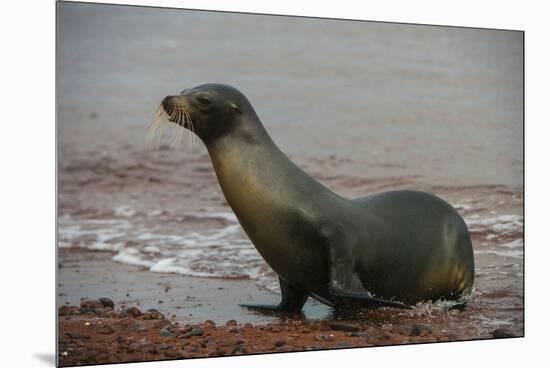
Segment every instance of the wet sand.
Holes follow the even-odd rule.
[[[479,330],[471,327],[466,328],[459,322],[472,314],[472,310],[445,310],[438,308],[413,313],[387,308],[347,316],[335,314],[332,309],[309,300],[301,315],[269,315],[259,314],[238,306],[239,303],[256,302],[277,303],[278,295],[257,287],[252,281],[193,277],[164,273],[149,272],[138,267],[116,263],[111,260],[112,253],[77,249],[61,249],[59,253],[58,289],[58,335],[59,361],[61,366],[171,359],[179,359],[249,354],[379,346],[402,344],[443,342],[478,339],[504,338],[521,336],[522,330],[503,328]],[[100,299],[114,303],[107,306]]]

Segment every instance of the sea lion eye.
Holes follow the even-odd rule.
[[[198,96],[200,97],[197,97],[197,99],[202,105],[207,106],[211,105],[211,101],[207,98],[202,96]]]

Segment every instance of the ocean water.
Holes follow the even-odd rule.
[[[152,272],[165,272],[202,277],[249,278],[268,290],[278,291],[275,275],[250,243],[223,197],[202,142],[190,147],[187,139],[175,150],[167,149],[174,132],[169,130],[157,150],[146,146],[147,129],[162,97],[208,81],[232,84],[246,94],[275,142],[304,170],[339,194],[353,198],[382,191],[407,188],[430,191],[451,202],[465,218],[473,238],[477,277],[469,314],[456,317],[459,323],[480,328],[506,327],[523,334],[523,38],[519,32],[203,12],[66,3],[58,5],[58,114],[59,246],[112,251],[114,261],[136,265]]]

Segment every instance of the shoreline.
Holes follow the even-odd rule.
[[[71,248],[58,250],[58,286],[57,290],[58,334],[58,357],[60,366],[129,362],[282,352],[302,351],[485,339],[523,336],[517,332],[502,328],[482,331],[453,329],[452,319],[464,312],[455,310],[414,315],[391,309],[382,309],[352,316],[335,315],[332,309],[313,300],[309,300],[300,316],[265,315],[250,311],[237,304],[244,302],[278,303],[279,296],[256,286],[252,280],[231,280],[202,278],[146,271],[139,267],[118,263],[112,260],[112,252]]]

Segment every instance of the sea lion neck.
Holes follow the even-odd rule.
[[[271,211],[281,210],[280,205],[288,203],[302,203],[306,205],[314,194],[327,194],[332,192],[307,174],[290,160],[277,146],[271,138],[259,120],[255,119],[242,121],[239,128],[206,144],[212,162],[221,188],[228,203],[232,208],[246,232],[250,234],[251,229],[260,217]],[[308,188],[307,194],[300,188]]]

